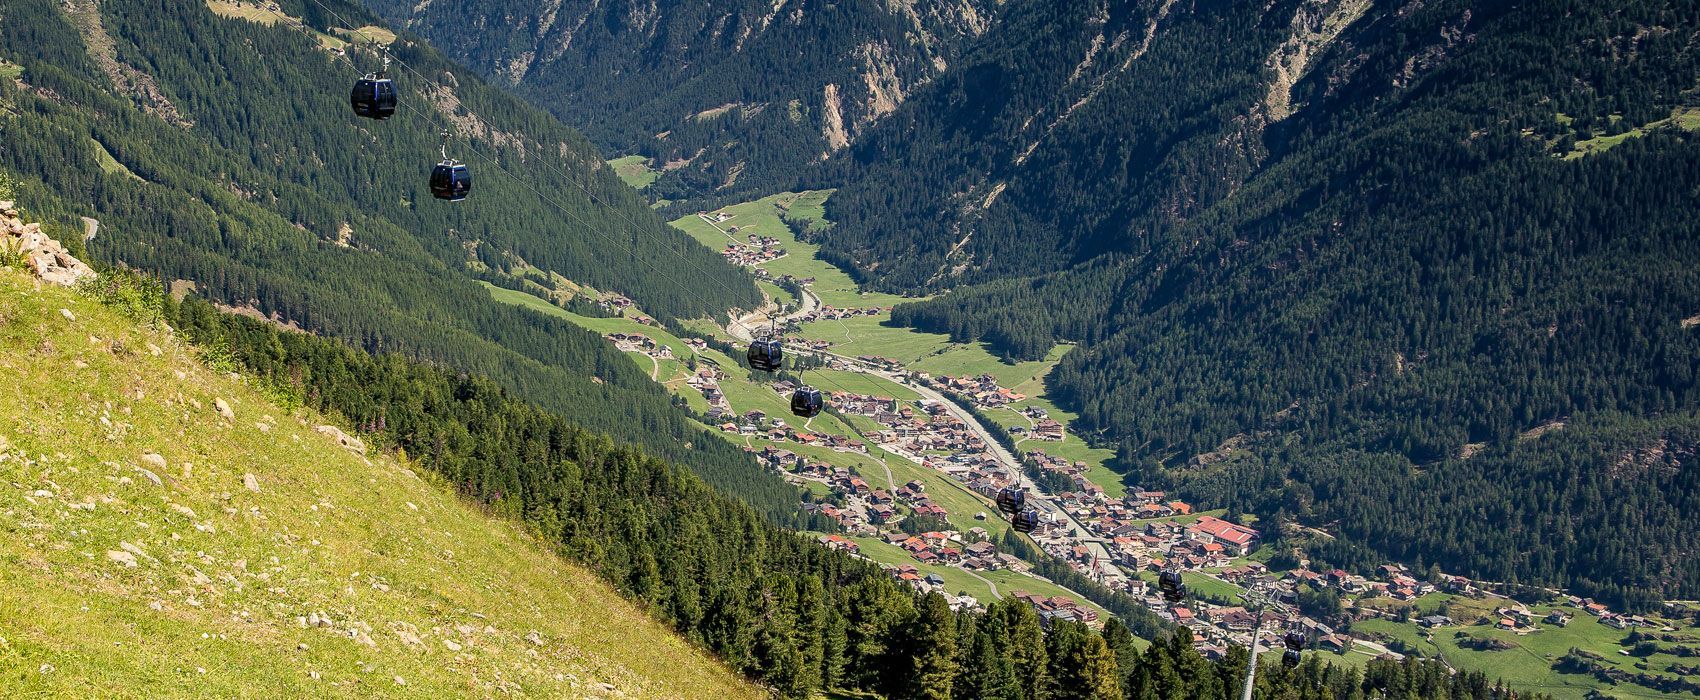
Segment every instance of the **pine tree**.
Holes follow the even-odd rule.
[[[952,612],[943,597],[935,592],[927,595],[921,602],[918,617],[910,629],[909,642],[911,665],[909,688],[904,696],[929,700],[949,700],[952,696],[952,684],[958,672],[956,626]]]
[[[1123,695],[1120,671],[1116,656],[1101,636],[1089,632],[1071,656],[1070,666],[1075,677],[1072,692],[1059,697],[1070,697],[1082,700],[1121,700]]]
[[[1037,614],[1028,606],[1020,601],[1011,600],[1001,603],[1010,657],[1021,689],[1021,696],[1027,700],[1042,700],[1049,697],[1049,664],[1043,628]]]
[[[1112,618],[1106,622],[1102,633],[1105,643],[1114,655],[1117,663],[1118,682],[1124,686],[1132,675],[1139,661],[1139,654],[1133,636],[1119,619]]]

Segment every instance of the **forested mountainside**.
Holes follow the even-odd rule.
[[[192,280],[200,295],[372,350],[394,351],[489,376],[589,428],[604,431],[692,465],[773,513],[794,513],[796,490],[764,475],[735,447],[701,435],[647,376],[591,332],[494,301],[473,279],[561,278],[634,297],[646,311],[664,318],[717,315],[729,307],[753,308],[761,299],[748,277],[664,224],[607,169],[587,141],[546,114],[456,68],[429,48],[404,36],[392,50],[420,74],[396,68],[404,109],[387,123],[359,120],[349,110],[348,95],[356,70],[328,50],[355,36],[344,25],[370,22],[355,7],[331,3],[337,18],[308,0],[284,0],[279,11],[287,18],[304,17],[304,28],[258,6],[193,2],[137,0],[62,3],[49,0],[15,0],[0,7],[0,69],[0,167],[21,179],[20,204],[59,225],[78,228],[77,216],[93,216],[102,223],[87,247],[95,260],[134,266],[169,280]],[[431,199],[425,178],[438,157],[438,121],[454,124],[451,153],[471,162],[478,184],[470,200],[453,205]],[[380,65],[372,51],[351,50],[353,61],[373,71]]]
[[[253,373],[267,392],[373,429],[366,436],[376,449],[395,450],[495,513],[521,520],[568,556],[595,570],[625,595],[739,671],[783,697],[814,698],[821,689],[875,692],[894,698],[1118,699],[1157,696],[1210,700],[1236,697],[1249,653],[1238,647],[1217,663],[1198,655],[1185,629],[1163,636],[1143,650],[1118,618],[1097,631],[1074,621],[1043,625],[1031,606],[1014,598],[992,602],[983,613],[953,613],[938,593],[920,597],[869,562],[818,546],[807,537],[782,530],[736,499],[716,491],[691,473],[563,421],[559,416],[517,399],[487,380],[413,362],[395,355],[374,356],[319,338],[218,311],[193,297],[179,305],[141,280],[106,280],[101,293],[165,320],[195,343],[218,349]],[[1479,672],[1454,673],[1438,661],[1376,659],[1359,669],[1310,662],[1291,670],[1269,663],[1260,671],[1258,695],[1318,699],[1384,695],[1414,698],[1508,698],[1512,695]]]
[[[1521,4],[1453,2],[1033,3],[1012,7],[991,41],[854,147],[854,163],[870,172],[834,195],[825,246],[881,289],[970,285],[933,301],[898,308],[894,321],[990,342],[1010,357],[1039,358],[1057,339],[1082,342],[1049,378],[1051,393],[1120,450],[1132,484],[1177,486],[1199,498],[1328,529],[1341,538],[1326,547],[1327,561],[1364,566],[1387,556],[1495,580],[1556,584],[1626,602],[1700,595],[1700,535],[1686,525],[1700,506],[1700,469],[1695,462],[1700,296],[1700,134],[1700,16],[1691,2],[1586,3],[1552,0]]]
[[[954,62],[963,45],[987,29],[1002,0],[714,0],[708,1],[564,0],[366,0],[367,5],[429,38],[453,58],[517,89],[613,152],[645,154],[665,173],[654,186],[655,196],[674,199],[749,191],[792,182],[807,165],[835,154]]]

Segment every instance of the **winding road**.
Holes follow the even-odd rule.
[[[732,319],[726,330],[737,340],[748,342],[754,339],[752,329],[768,327],[770,323],[769,314],[775,308],[775,303],[771,301],[766,307],[741,316],[736,316],[736,310],[728,316]],[[796,310],[775,319],[781,326],[801,319],[820,308],[821,304],[820,298],[813,291],[804,288],[801,302]]]

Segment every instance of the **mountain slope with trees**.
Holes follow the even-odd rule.
[[[651,191],[658,197],[674,199],[733,195],[788,185],[810,164],[835,154],[953,63],[961,47],[985,30],[1002,3],[995,0],[926,0],[902,2],[867,0],[737,0],[640,2],[587,0],[437,0],[426,4],[402,0],[367,0],[368,6],[426,36],[452,57],[531,98],[611,150],[646,155],[664,172]]]
[[[375,356],[326,340],[218,311],[197,298],[174,303],[148,280],[121,278],[103,281],[97,292],[128,310],[165,321],[198,345],[222,349],[212,357],[242,365],[270,395],[365,426],[373,448],[401,453],[492,513],[522,521],[543,541],[600,574],[622,594],[753,680],[783,697],[806,698],[828,689],[906,698],[1071,698],[1106,700],[1155,696],[1216,700],[1234,697],[1249,654],[1238,647],[1216,663],[1199,656],[1187,631],[1146,632],[1159,640],[1142,651],[1122,619],[1111,619],[1100,632],[1078,623],[1043,624],[1032,606],[1014,598],[991,602],[983,613],[954,613],[937,593],[919,597],[878,567],[779,528],[744,504],[678,467],[571,425],[554,414],[510,395],[486,379],[449,372],[393,355]],[[1439,662],[1373,660],[1362,671],[1310,662],[1292,671],[1270,662],[1260,672],[1259,695],[1322,699],[1395,693],[1412,698],[1510,698],[1510,693],[1479,673],[1454,673]]]
[[[248,19],[218,16],[200,2],[129,0],[69,3],[20,0],[2,8],[0,55],[20,72],[0,85],[0,168],[19,175],[18,202],[66,231],[80,230],[79,216],[94,216],[102,225],[86,246],[93,260],[140,268],[220,303],[379,351],[391,351],[485,375],[592,428],[686,463],[778,517],[794,518],[798,492],[761,470],[737,448],[703,435],[644,374],[592,332],[493,301],[476,280],[551,275],[634,297],[646,311],[665,319],[718,315],[730,307],[754,308],[762,300],[749,277],[665,224],[609,171],[584,139],[546,114],[458,69],[428,47],[404,36],[391,50],[419,73],[396,67],[404,109],[386,123],[361,120],[349,111],[348,92],[357,72],[347,61],[377,70],[376,52],[352,47],[346,60],[332,52],[351,25],[372,21],[353,5],[286,0],[275,13],[247,5]],[[470,200],[453,205],[433,200],[425,186],[444,122],[456,125],[450,152],[471,162],[478,183]]]
[[[1078,427],[1116,446],[1131,484],[1176,487],[1198,498],[1336,532],[1322,560],[1361,568],[1390,557],[1493,580],[1559,585],[1631,606],[1700,594],[1699,535],[1682,525],[1700,504],[1692,437],[1700,408],[1697,390],[1700,235],[1694,216],[1700,195],[1700,19],[1690,3],[1649,1],[1600,6],[1557,0],[1519,6],[1458,0],[1447,2],[1120,3],[1012,8],[982,46],[853,149],[860,175],[827,203],[837,226],[821,238],[831,255],[880,289],[956,288],[942,298],[898,308],[893,322],[988,342],[1009,358],[1038,359],[1061,339],[1081,343],[1049,378],[1050,395],[1082,415]],[[1109,60],[1103,83],[1082,84]]]

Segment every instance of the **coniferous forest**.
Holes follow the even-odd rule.
[[[391,49],[421,75],[394,69],[405,107],[386,123],[357,120],[346,103],[356,70],[320,45],[337,27],[373,21],[354,5],[332,3],[336,18],[307,0],[281,2],[282,15],[303,18],[305,29],[217,17],[202,4],[159,0],[111,0],[73,12],[49,0],[20,0],[5,4],[0,56],[23,69],[18,80],[0,80],[0,166],[19,179],[19,204],[68,231],[81,231],[81,215],[101,221],[98,236],[84,244],[91,258],[190,282],[197,294],[376,352],[394,352],[484,375],[574,420],[684,463],[789,523],[795,516],[796,490],[761,472],[739,449],[702,435],[652,381],[591,331],[492,301],[477,277],[553,273],[602,290],[625,293],[661,319],[696,318],[759,304],[760,296],[746,276],[666,225],[608,171],[585,139],[542,112],[454,67],[423,44],[404,38]],[[439,156],[437,127],[458,124],[448,149],[475,169],[476,197],[451,205],[431,199],[426,177]],[[348,59],[373,72],[381,66],[376,53],[355,49]],[[101,36],[111,41],[111,64],[96,61]],[[156,90],[134,87],[143,68]]]
[[[936,300],[899,307],[892,322],[988,343],[1009,359],[1039,359],[1060,340],[1080,343],[1048,379],[1049,395],[1082,415],[1076,426],[1117,450],[1126,481],[1340,533],[1321,560],[1358,568],[1393,559],[1486,579],[1561,586],[1633,607],[1700,594],[1699,534],[1689,524],[1700,503],[1693,452],[1700,345],[1689,318],[1700,311],[1699,136],[1688,125],[1700,103],[1700,16],[1688,2],[1500,4],[1461,1],[1436,3],[1199,3],[1188,6],[1112,2],[1106,18],[1085,4],[1035,3],[1012,8],[960,66],[853,148],[855,174],[822,171],[821,182],[849,178],[829,202],[828,254],[881,290],[955,289]],[[1315,52],[1285,92],[1271,87],[1270,56],[1296,56],[1294,40],[1337,14],[1345,29]],[[1154,39],[1075,70],[1094,37],[1150,26]]]

